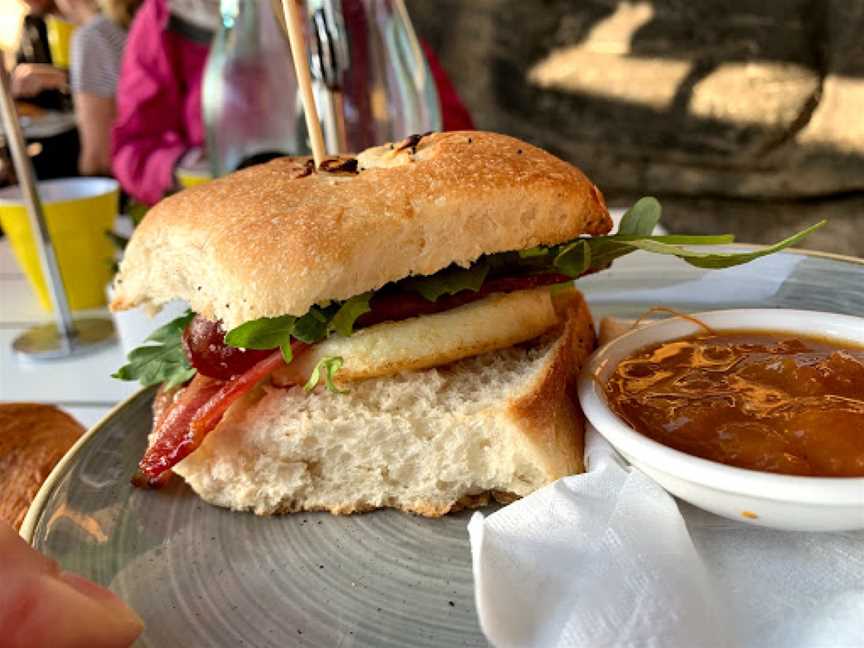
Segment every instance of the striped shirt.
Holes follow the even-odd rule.
[[[103,97],[115,97],[122,55],[127,35],[126,31],[106,17],[98,15],[76,30],[72,38],[70,69],[70,82],[73,93],[81,92]]]

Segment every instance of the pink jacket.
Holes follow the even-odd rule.
[[[168,0],[145,0],[131,27],[123,57],[117,94],[117,116],[112,135],[112,166],[114,174],[126,191],[136,199],[149,205],[156,203],[174,184],[174,169],[181,156],[192,147],[204,147],[205,136],[201,105],[201,84],[209,47],[169,30]],[[468,130],[474,127],[470,115],[431,50],[423,43],[423,48],[435,80],[441,103],[444,130]]]
[[[130,30],[122,62],[117,94],[117,115],[112,135],[112,167],[115,176],[130,195],[147,204],[155,204],[174,184],[174,169],[179,158],[190,148],[203,146],[205,135],[201,112],[201,88],[203,72],[209,47],[168,30],[169,13],[166,0],[147,0],[137,13]]]

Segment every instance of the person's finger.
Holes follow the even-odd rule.
[[[9,648],[27,647],[64,648],[90,647],[97,648],[117,648],[129,646],[141,632],[143,626],[139,618],[108,591],[74,574],[31,573],[17,570],[4,578],[4,586],[0,595],[0,630],[3,636],[3,645]]]
[[[3,559],[0,563],[0,574],[5,574],[14,569],[32,572],[46,572],[59,573],[59,567],[55,562],[47,558],[29,546],[18,534],[12,526],[0,520],[0,555]]]
[[[0,554],[5,558],[0,564],[0,578],[3,582],[0,592],[0,635],[3,647],[16,648],[20,646],[70,648],[84,647],[111,648],[129,646],[141,632],[143,625],[139,617],[108,590],[76,574],[60,571],[56,563],[43,557],[29,547],[7,526],[0,527]]]

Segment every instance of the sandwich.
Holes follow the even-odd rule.
[[[415,136],[315,165],[307,158],[279,158],[166,198],[151,210],[131,238],[114,284],[113,310],[159,307],[179,297],[190,305],[189,313],[156,331],[115,376],[160,387],[154,402],[154,428],[134,483],[157,487],[175,472],[203,499],[213,504],[263,515],[317,510],[346,514],[388,507],[432,517],[495,500],[509,502],[559,478],[582,471],[584,421],[575,396],[575,379],[595,344],[594,327],[585,301],[572,280],[607,267],[614,259],[637,249],[676,255],[699,267],[721,267],[742,263],[795,242],[809,230],[761,251],[732,254],[693,251],[689,245],[727,243],[732,237],[653,236],[661,211],[654,198],[641,199],[627,212],[616,236],[602,194],[576,167],[518,139],[485,132],[451,132]]]

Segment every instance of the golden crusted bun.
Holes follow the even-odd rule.
[[[85,430],[75,419],[53,406],[33,403],[9,403],[0,405],[0,518],[19,529],[29,506],[41,485],[55,465]]]
[[[177,297],[186,300],[194,310],[208,318],[222,320],[227,329],[263,316],[302,315],[314,304],[333,299],[345,299],[410,275],[429,275],[454,263],[466,266],[483,254],[529,248],[607,232],[612,225],[601,193],[577,168],[531,145],[503,135],[480,132],[446,132],[367,150],[357,157],[358,172],[313,172],[304,158],[282,158],[185,191],[161,201],[148,214],[129,242],[115,286],[114,310],[144,305],[157,307]]]

